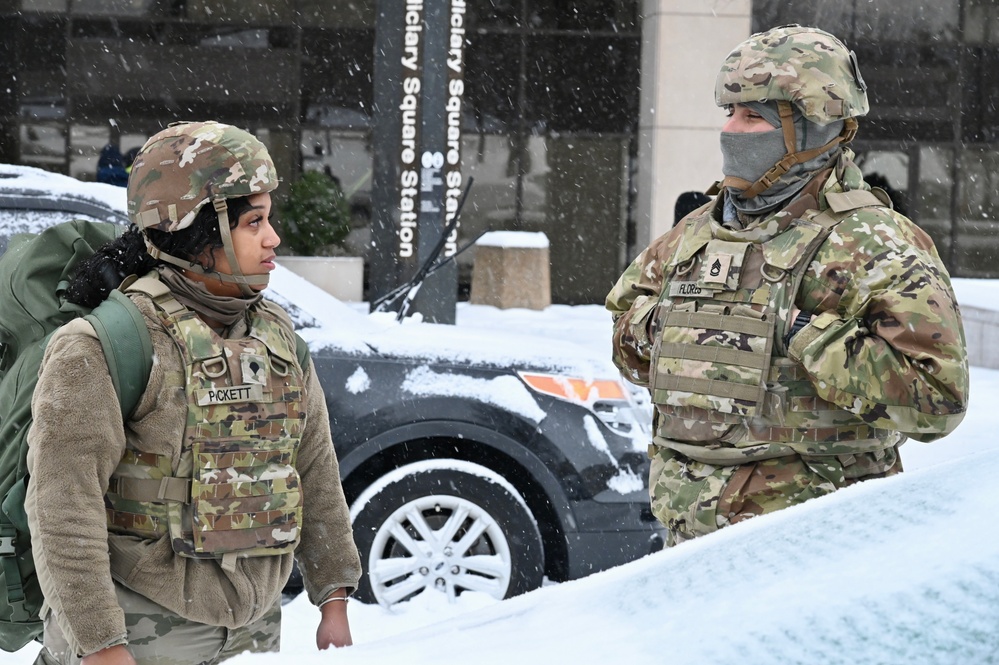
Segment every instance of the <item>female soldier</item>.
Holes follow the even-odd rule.
[[[131,274],[121,287],[142,313],[152,340],[153,362],[148,384],[134,412],[123,422],[108,369],[91,325],[78,319],[58,330],[48,345],[33,400],[34,422],[29,436],[31,481],[27,505],[39,579],[47,604],[44,645],[36,663],[213,663],[245,650],[270,651],[278,649],[281,593],[297,556],[310,600],[322,609],[316,644],[321,649],[352,644],[345,603],[361,573],[334,453],[323,392],[307,354],[299,356],[291,321],[280,307],[262,299],[280,240],[271,224],[271,193],[277,185],[274,165],[264,146],[246,131],[214,122],[176,124],[152,137],[137,155],[127,187],[131,229],[80,266],[69,291],[71,301],[94,306]]]

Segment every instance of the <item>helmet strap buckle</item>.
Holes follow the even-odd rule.
[[[846,144],[850,143],[855,137],[857,133],[859,124],[855,117],[844,118],[844,128],[839,138],[840,138],[841,143]]]

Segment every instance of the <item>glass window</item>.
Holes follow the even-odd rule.
[[[168,30],[161,34],[153,23],[135,24],[135,29],[121,35],[107,34],[107,29],[125,21],[74,21],[72,37],[66,49],[68,93],[72,100],[74,118],[93,123],[113,118],[141,118],[214,117],[237,125],[280,124],[297,110],[299,83],[298,52],[288,47],[292,42],[290,29],[235,29],[222,26],[187,26],[182,30]]]
[[[303,26],[314,27],[327,27],[339,29],[352,28],[374,28],[376,13],[376,0],[296,0],[292,2],[280,0],[296,7],[296,14],[293,19]]]
[[[963,140],[968,143],[985,142],[994,142],[999,140],[999,80],[996,74],[999,63],[999,47],[970,47],[970,53],[964,60],[964,84],[961,91],[961,127]]]
[[[871,110],[868,116],[861,119],[860,135],[867,139],[889,139],[899,141],[949,141],[954,139],[954,109],[959,108],[962,96],[958,47],[920,44],[886,44],[864,43],[856,47],[861,73],[867,84]]]
[[[67,153],[66,126],[63,122],[38,122],[26,121],[23,117],[20,127],[20,164],[61,172],[65,166]]]
[[[912,0],[884,0],[860,2],[815,2],[811,0],[754,0],[753,5],[753,31],[763,31],[776,26],[794,23],[818,27],[836,35],[851,47],[863,40],[880,40],[929,43],[956,42],[960,40],[959,0],[939,0],[919,3],[918,10],[914,10]]]
[[[880,0],[876,2],[855,2],[851,5],[854,13],[852,33],[843,39],[870,39],[924,43],[935,42],[960,42],[959,0],[937,0],[919,3],[918,10],[914,10],[912,0]]]
[[[98,164],[102,148],[109,144],[110,136],[110,128],[106,125],[101,126],[80,124],[70,124],[69,143],[69,150],[70,162],[69,175],[83,181],[95,181],[97,177]]]
[[[65,12],[67,9],[68,0],[21,0],[19,4],[22,10],[28,12]]]
[[[918,185],[915,190],[915,200],[913,201],[914,217],[922,228],[931,236],[941,256],[947,259],[950,254],[952,218],[953,180],[953,150],[945,146],[924,146],[919,149]]]
[[[475,178],[464,208],[460,214],[459,247],[475,239],[483,232],[494,230],[518,230],[517,189],[518,166],[515,159],[518,150],[513,136],[493,133],[479,133],[464,131],[461,142],[463,182],[467,183],[469,177]],[[471,257],[461,256],[458,261],[468,261]]]
[[[522,227],[531,230],[548,230],[551,239],[550,226],[554,221],[550,203],[551,186],[559,180],[553,180],[552,167],[549,161],[549,146],[555,139],[537,136],[529,136],[524,147],[521,167],[524,174],[520,194]],[[578,144],[563,144],[563,164],[576,161],[569,158],[569,154]],[[584,163],[594,155],[579,154],[579,161]]]
[[[957,217],[955,221],[958,227],[957,241],[950,257],[950,264],[958,266],[958,276],[973,277],[993,276],[996,272],[995,259],[999,254],[999,202],[996,196],[999,186],[999,153],[992,147],[966,148],[961,154],[958,185]]]
[[[853,33],[853,3],[841,2],[816,2],[812,0],[755,0],[752,4],[752,32],[765,31],[773,27],[794,23],[803,25],[816,26],[835,34],[846,42]]]
[[[370,254],[371,234],[371,192],[373,168],[370,133],[372,124],[374,30],[370,29],[351,29],[305,29],[302,38],[302,67],[300,156],[303,170],[323,171],[337,180],[351,204],[353,229],[344,244],[351,254],[366,257]]]
[[[315,30],[311,29],[303,31],[302,46],[302,94],[301,109],[304,124],[357,129],[365,129],[370,126],[372,109],[374,30]]]
[[[69,4],[69,9],[74,15],[103,16],[173,16],[177,15],[176,9],[171,6],[177,3],[165,3],[154,0],[73,0]]]
[[[465,88],[464,105],[469,117],[466,122],[471,124],[464,131],[498,131],[501,126],[511,132],[517,127],[518,121],[521,52],[522,36],[511,34],[486,33],[469,35],[465,55]]]
[[[964,12],[964,42],[972,44],[994,44],[999,43],[999,7],[994,0],[963,0]]]
[[[909,201],[909,178],[910,160],[907,152],[899,150],[885,150],[871,149],[856,153],[856,162],[863,172],[866,182],[873,187],[879,187],[885,191],[891,199],[895,210],[906,216],[911,216]]]
[[[302,128],[301,149],[303,170],[323,171],[337,181],[354,208],[364,208],[364,214],[369,216],[372,169],[372,157],[369,134],[365,132],[310,128]]]
[[[533,28],[544,29],[625,32],[638,30],[638,3],[633,0],[628,0],[609,3],[604,0],[527,0],[528,24]]]
[[[18,65],[15,71],[22,103],[34,106],[43,105],[59,105],[65,89],[66,40],[65,35],[65,20],[46,17],[21,17],[15,35],[7,35],[6,38],[12,39]]]
[[[515,28],[520,26],[521,0],[479,0],[467,3],[469,12],[469,24],[483,28]]]
[[[300,147],[303,171],[321,171],[333,178],[341,188],[350,203],[352,230],[344,244],[350,255],[368,258],[371,247],[371,184],[373,171],[369,132],[338,129],[302,128]]]
[[[528,37],[527,76],[527,118],[537,130],[580,132],[632,132],[637,119],[639,85],[639,45],[637,39],[609,37],[581,37],[565,35],[546,35]]]
[[[992,148],[967,148],[962,155],[959,182],[958,214],[965,219],[998,219],[997,210],[999,203],[995,194],[999,189],[999,155]]]
[[[519,147],[511,136],[490,135],[472,136],[466,134],[462,140],[463,176],[476,178],[462,214],[458,246],[463,246],[485,231],[514,230],[545,233],[551,244],[552,296],[555,301],[574,303],[593,302],[608,291],[619,273],[622,259],[628,137],[613,136],[531,136]],[[474,257],[470,251],[457,259],[466,272]],[[519,164],[513,159],[519,150],[524,156]],[[519,184],[519,205],[517,167],[524,173]],[[580,272],[581,257],[585,257],[586,271]]]
[[[249,2],[242,0],[182,0],[178,3],[183,7],[187,18],[200,21],[210,21],[214,23],[230,22],[247,23],[256,23],[268,25],[293,22],[295,14],[295,4],[286,0],[256,0]]]
[[[16,96],[4,98],[2,104],[8,117],[18,117],[22,123],[18,131],[19,152],[13,152],[8,159],[19,159],[21,163],[60,172],[65,172],[67,145],[66,133],[65,72],[65,21],[56,17],[26,16],[20,18],[8,52],[13,51],[17,56],[17,65],[6,70],[17,83]]]
[[[629,137],[611,136],[576,136],[564,135],[543,138],[544,172],[532,165],[532,171],[538,175],[531,181],[539,190],[537,200],[543,209],[524,208],[525,221],[544,218],[543,226],[532,230],[544,230],[551,244],[551,288],[553,301],[574,304],[599,301],[610,289],[620,272],[624,259],[628,150]],[[541,151],[539,147],[530,151],[535,154]]]

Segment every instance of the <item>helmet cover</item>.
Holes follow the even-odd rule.
[[[151,228],[167,232],[174,232],[190,226],[198,212],[206,203],[273,191],[278,184],[275,166],[265,146],[249,132],[233,126],[211,122],[174,123],[149,139],[138,153],[132,167],[127,188],[128,210],[131,221],[143,230]]]
[[[716,79],[715,100],[718,106],[750,102],[787,101],[799,108],[806,119],[823,126],[835,121],[867,114],[869,106],[865,83],[860,74],[855,54],[832,34],[816,28],[789,25],[754,34],[735,48],[725,60]]]

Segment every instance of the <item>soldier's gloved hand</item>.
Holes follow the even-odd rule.
[[[815,316],[811,313],[803,311],[793,305],[790,311],[791,319],[791,324],[788,328],[783,340],[785,349],[789,348],[792,338],[809,323]]]

